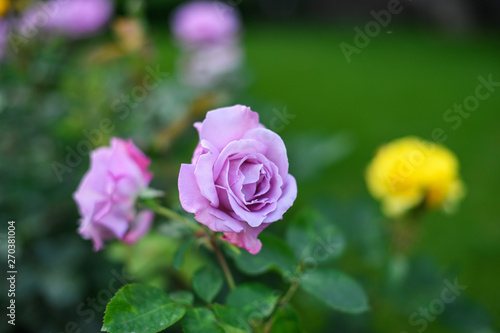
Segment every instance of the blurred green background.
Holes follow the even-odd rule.
[[[272,15],[253,3],[241,3],[245,25],[243,39],[247,64],[248,89],[237,97],[234,102],[251,106],[269,127],[277,109],[294,116],[279,132],[289,149],[291,173],[298,177],[299,195],[290,215],[312,205],[341,227],[347,238],[347,252],[337,265],[358,279],[367,290],[372,308],[369,313],[359,316],[333,314],[309,297],[299,293],[292,302],[304,316],[304,326],[310,332],[418,332],[408,319],[410,315],[439,295],[445,276],[467,286],[464,296],[428,325],[426,332],[492,332],[500,327],[500,294],[496,287],[500,269],[500,207],[498,203],[500,155],[497,148],[500,143],[500,87],[454,130],[443,118],[444,112],[474,93],[481,76],[500,81],[498,30],[491,26],[450,32],[409,16],[392,22],[348,63],[339,46],[342,42],[353,43],[355,26],[363,26],[369,18],[349,14],[347,19],[331,19],[326,15]],[[66,145],[73,147],[82,139],[81,129],[94,128],[103,116],[116,117],[108,108],[115,96],[134,87],[134,78],[143,76],[145,66],[158,64],[162,70],[174,73],[178,52],[168,32],[168,16],[174,4],[163,5],[156,1],[149,7],[150,29],[148,34],[154,53],[150,59],[121,58],[110,63],[90,63],[86,61],[94,48],[113,39],[110,33],[62,48],[57,42],[35,51],[35,62],[1,63],[0,82],[1,105],[0,216],[3,221],[16,220],[18,248],[18,323],[15,332],[63,332],[68,321],[76,321],[82,332],[99,332],[103,308],[96,312],[96,318],[87,323],[78,312],[78,307],[89,297],[95,297],[122,266],[113,253],[119,249],[94,253],[89,242],[76,235],[78,214],[71,196],[88,165],[88,157],[59,183],[50,163],[64,160]],[[399,137],[413,134],[429,140],[434,128],[442,128],[448,137],[445,143],[459,158],[467,195],[456,215],[449,216],[437,211],[424,216],[422,236],[411,253],[411,277],[416,279],[394,296],[383,282],[380,254],[384,247],[383,221],[376,202],[369,197],[364,181],[364,170],[379,145]],[[176,174],[180,163],[188,161],[197,139],[193,129],[186,131],[167,154],[149,150],[155,172],[154,187],[167,190],[168,202],[176,203]],[[141,123],[141,116],[164,106],[160,93],[153,92],[139,107],[130,121],[118,124],[114,135],[132,136],[140,142],[142,133],[149,133],[154,116]],[[286,219],[270,231],[280,233],[286,223]],[[262,279],[277,279],[271,272]],[[118,13],[126,12],[123,6],[119,4]]]
[[[441,269],[453,268],[458,272],[458,280],[468,286],[467,295],[488,307],[498,322],[500,306],[494,286],[499,273],[500,233],[497,217],[500,213],[495,192],[500,185],[500,177],[496,171],[500,163],[500,154],[491,151],[500,142],[499,119],[500,94],[494,94],[455,130],[443,118],[443,114],[456,103],[461,104],[466,97],[473,94],[478,84],[477,77],[489,75],[500,78],[499,47],[493,37],[483,36],[475,38],[451,38],[428,30],[397,27],[392,34],[381,34],[348,65],[339,49],[338,44],[352,38],[352,30],[327,27],[297,26],[279,27],[269,25],[248,30],[247,45],[249,62],[258,72],[258,81],[251,89],[254,94],[286,105],[289,111],[297,116],[283,132],[285,137],[301,133],[319,133],[326,137],[331,133],[346,132],[352,141],[352,153],[339,163],[326,167],[312,179],[300,184],[299,202],[303,203],[329,197],[334,201],[348,201],[361,197],[369,201],[363,177],[366,165],[380,144],[405,135],[416,135],[430,140],[434,128],[442,128],[448,137],[445,143],[460,159],[462,175],[467,187],[467,196],[456,215],[448,216],[440,212],[427,215],[424,220],[425,230],[416,250],[420,254],[432,257]]]

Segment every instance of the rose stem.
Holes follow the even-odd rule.
[[[190,228],[196,231],[200,228],[199,227],[194,225],[190,220],[172,210],[158,205],[154,205],[153,207],[148,207],[154,210],[155,212],[168,218],[176,220],[183,223]]]
[[[295,293],[299,285],[299,281],[298,277],[294,277],[289,288],[285,294],[280,300],[277,307],[274,311],[266,325],[264,330],[263,333],[269,333],[274,323],[274,320],[276,312],[279,308],[284,308],[284,306],[288,303]]]
[[[212,246],[220,264],[225,276],[229,286],[231,290],[235,290],[235,285],[233,277],[225,259],[217,243],[215,236],[216,235],[212,233],[211,237],[210,238]]]
[[[297,277],[293,279],[289,288],[285,295],[283,296],[278,305],[280,306],[278,307],[283,307],[288,303],[295,293],[299,285],[299,280]]]

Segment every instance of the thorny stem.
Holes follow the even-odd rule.
[[[222,253],[219,246],[218,246],[216,238],[214,233],[212,233],[210,239],[213,248],[219,262],[223,271],[229,286],[231,290],[235,290],[235,285],[234,280],[232,274]]]

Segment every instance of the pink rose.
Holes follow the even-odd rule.
[[[184,45],[197,47],[211,44],[232,43],[238,35],[240,27],[240,19],[236,10],[232,7],[220,2],[214,1],[194,1],[183,5],[175,11],[172,21],[172,28],[174,36]]]
[[[104,240],[118,238],[128,243],[133,244],[149,230],[153,219],[153,214],[150,210],[136,213],[135,202],[140,192],[146,189],[152,177],[152,173],[147,171],[151,161],[130,141],[125,141],[114,137],[111,141],[111,147],[100,147],[92,152],[90,169],[84,176],[77,190],[74,194],[74,199],[77,203],[81,215],[80,226],[78,231],[83,238],[93,240],[95,252],[102,248]]]
[[[182,164],[178,182],[181,204],[186,211],[195,214],[195,219],[215,232],[224,232],[224,238],[233,244],[246,249],[253,254],[259,253],[262,245],[257,238],[259,233],[271,223],[281,219],[286,211],[292,206],[297,194],[297,186],[294,177],[288,174],[288,160],[285,145],[280,137],[260,124],[258,114],[251,111],[249,107],[238,105],[208,112],[205,121],[194,124],[200,135],[200,142],[194,154],[191,164]]]
[[[73,0],[69,1],[51,0],[44,3],[40,2],[26,10],[21,21],[20,29],[21,33],[29,33],[29,31],[39,28],[71,38],[82,38],[90,36],[94,34],[104,27],[108,22],[113,14],[114,6],[112,0]]]

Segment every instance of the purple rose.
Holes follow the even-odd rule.
[[[86,37],[93,34],[105,26],[111,17],[113,12],[113,2],[110,0],[74,0],[68,1],[52,0],[32,8],[25,16],[24,21],[24,29],[31,27],[39,27],[45,30],[63,35],[70,38],[79,38]]]
[[[288,174],[288,160],[285,145],[280,137],[260,124],[258,114],[251,111],[249,107],[238,105],[208,112],[205,121],[194,124],[200,135],[200,142],[194,154],[191,164],[182,164],[178,182],[181,204],[186,211],[195,214],[195,219],[215,232],[224,232],[224,238],[233,244],[246,249],[253,254],[259,253],[262,245],[257,238],[258,234],[271,223],[281,219],[286,211],[292,206],[297,194],[297,188],[295,178]]]
[[[238,13],[234,8],[220,2],[214,1],[194,1],[181,6],[174,14],[172,21],[172,28],[174,36],[183,44],[190,46],[203,46],[209,44],[232,43],[236,38],[239,32],[240,26],[240,19]]]
[[[104,240],[118,238],[128,243],[133,244],[149,230],[153,219],[153,213],[149,211],[135,212],[135,202],[140,192],[147,188],[152,176],[148,169],[151,161],[130,141],[125,141],[114,137],[111,141],[111,147],[100,147],[92,152],[90,169],[84,176],[77,190],[74,194],[74,198],[77,203],[81,215],[80,226],[78,231],[83,238],[93,240],[95,252],[102,248]]]

